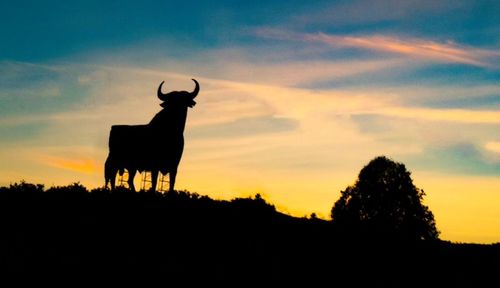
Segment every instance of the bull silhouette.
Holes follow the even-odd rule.
[[[130,188],[135,192],[134,178],[137,171],[141,172],[146,171],[151,172],[152,191],[155,191],[159,172],[164,175],[169,174],[169,192],[174,190],[178,166],[182,156],[184,147],[184,138],[183,134],[185,127],[188,107],[192,108],[196,103],[194,99],[200,91],[199,83],[194,78],[195,86],[194,92],[180,91],[173,91],[165,94],[161,92],[164,81],[158,86],[157,97],[164,102],[160,104],[163,108],[147,125],[112,125],[109,140],[109,153],[105,163],[105,186],[111,185],[111,189],[114,189],[117,172],[123,175],[125,169],[129,172],[128,183]]]

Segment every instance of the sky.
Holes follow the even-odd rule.
[[[426,192],[424,202],[434,214],[442,239],[459,242],[500,243],[500,102],[500,1],[398,1],[394,0],[344,1],[19,1],[0,2],[0,186],[23,181],[49,186],[80,183],[90,188],[104,186],[103,167],[108,151],[107,143],[111,124],[146,124],[161,108],[155,92],[161,81],[165,81],[164,90],[193,90],[192,77],[198,80],[201,87],[196,106],[189,110],[185,135],[185,148],[175,187],[219,199],[254,196],[257,192],[283,212],[303,218],[313,213],[329,220],[331,208],[343,189],[354,183],[360,170],[373,158],[384,155],[404,164],[412,174],[415,185]]]

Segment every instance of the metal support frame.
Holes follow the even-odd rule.
[[[169,181],[166,175],[164,175],[160,172],[159,172],[157,184],[156,191],[160,192],[164,192],[168,191],[169,187]],[[152,184],[151,172],[149,171],[145,171],[141,173],[142,176],[141,181],[141,185],[140,189],[146,191],[146,190],[151,188]]]
[[[140,190],[146,191],[151,188],[152,184],[152,179],[150,171],[143,171],[141,174],[141,181]],[[157,184],[156,191],[161,192],[167,192],[169,188],[169,178],[165,175],[159,172]],[[118,175],[117,182],[117,186],[125,187],[130,188],[128,184],[129,174],[125,168],[122,175]]]
[[[128,184],[129,175],[128,170],[124,169],[124,172],[120,175],[119,173],[118,176],[117,182],[118,182],[116,186],[119,186],[126,187],[130,188]]]

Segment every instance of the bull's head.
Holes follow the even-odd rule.
[[[191,92],[183,91],[174,91],[164,94],[161,91],[164,82],[163,80],[158,88],[157,97],[164,102],[160,104],[164,108],[168,105],[176,105],[188,107],[192,107],[197,103],[193,100],[197,95],[200,89],[199,84],[195,79],[191,79],[196,83],[195,89]]]

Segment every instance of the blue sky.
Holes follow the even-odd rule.
[[[312,4],[304,1],[267,1],[259,4],[248,1],[45,1],[8,1],[1,4],[2,12],[3,60],[44,61],[107,48],[118,48],[143,41],[158,39],[169,39],[189,42],[199,49],[232,45],[258,46],[263,42],[247,33],[258,27],[273,27],[295,31],[315,33],[319,32],[346,35],[373,33],[430,38],[438,41],[449,40],[478,47],[498,44],[498,17],[500,7],[496,1],[316,1]]]
[[[158,84],[165,79],[165,89],[192,89],[192,78],[197,78],[202,86],[197,106],[190,110],[186,132],[186,148],[179,172],[178,187],[219,198],[229,198],[260,193],[284,211],[297,215],[315,213],[326,218],[340,191],[354,182],[360,169],[374,157],[384,154],[406,164],[418,186],[426,190],[428,205],[435,214],[445,239],[487,242],[500,240],[500,209],[495,205],[500,199],[500,24],[500,4],[496,1],[387,1],[378,1],[199,1],[5,1],[0,3],[2,44],[0,50],[0,185],[23,179],[48,185],[63,185],[78,181],[92,187],[103,185],[102,166],[107,153],[107,138],[111,124],[146,124],[160,108],[154,94]],[[472,211],[469,218],[464,218],[464,211]]]

